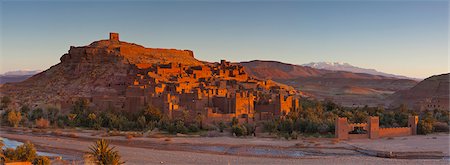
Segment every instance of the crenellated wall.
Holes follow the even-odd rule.
[[[408,119],[408,127],[383,128],[379,128],[379,117],[372,116],[367,119],[368,123],[348,123],[348,119],[344,117],[340,117],[336,119],[335,130],[335,138],[346,140],[347,139],[362,139],[366,138],[375,139],[382,137],[392,137],[401,136],[416,135],[417,129],[418,120],[418,116],[410,116]],[[367,133],[355,134],[349,134],[355,127],[359,127],[367,131]]]

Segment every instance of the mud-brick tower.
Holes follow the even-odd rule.
[[[411,134],[413,135],[417,135],[417,130],[418,120],[418,116],[409,116],[408,119],[408,127],[412,128],[411,129]]]
[[[348,121],[346,117],[339,117],[336,119],[335,130],[335,137],[338,139],[343,140],[348,139]]]
[[[372,139],[378,139],[379,137],[379,117],[377,116],[370,116],[368,119],[367,124],[368,122],[368,130],[369,138]]]
[[[109,40],[114,41],[119,41],[119,33],[117,33],[111,32],[109,36]]]

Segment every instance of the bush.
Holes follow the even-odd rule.
[[[11,126],[16,127],[17,127],[20,122],[22,118],[21,113],[17,111],[13,110],[9,112],[7,116],[8,122],[9,122]]]
[[[43,156],[39,156],[35,159],[34,159],[32,163],[34,164],[32,165],[50,165],[51,163],[50,159],[47,157]]]
[[[223,132],[223,130],[227,127],[225,123],[222,121],[220,121],[218,125],[219,131],[222,132]]]
[[[247,135],[247,131],[245,126],[239,125],[234,125],[232,128],[232,133],[239,137],[239,136],[243,136]]]
[[[90,151],[89,154],[92,155],[96,164],[100,164],[116,165],[124,164],[125,163],[121,161],[121,155],[120,157],[119,152],[114,149],[114,147],[110,147],[109,144],[110,142],[104,139],[100,139],[93,145],[89,147]]]
[[[25,143],[19,146],[15,149],[9,148],[3,151],[4,156],[6,161],[8,162],[23,161],[33,162],[37,157],[36,149],[35,149],[34,145],[28,142]]]
[[[298,139],[298,133],[295,131],[291,134],[291,138],[294,139]]]
[[[36,127],[42,129],[48,128],[50,124],[49,120],[42,118],[38,119],[36,121]]]
[[[419,134],[423,134],[425,135],[433,132],[433,123],[429,121],[424,120],[420,120],[418,123],[418,132]]]
[[[277,129],[277,122],[275,121],[267,121],[263,123],[263,128],[265,132],[269,132],[269,134],[270,134],[276,131]]]
[[[199,130],[198,126],[195,124],[191,124],[189,127],[189,132],[198,132]]]
[[[245,127],[246,131],[246,135],[248,136],[256,134],[255,133],[256,128],[254,124],[246,123],[245,124],[244,122],[243,127]]]
[[[432,129],[436,132],[449,132],[449,125],[447,123],[441,122],[436,122],[433,124],[433,128],[435,129]]]

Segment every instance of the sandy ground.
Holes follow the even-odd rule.
[[[447,157],[450,156],[449,152],[450,148],[450,138],[449,134],[444,134],[440,133],[442,134],[422,135],[410,136],[389,138],[385,138],[373,140],[367,139],[356,139],[344,142],[345,143],[359,147],[367,149],[372,149],[372,150],[400,152],[409,151],[421,151],[425,152],[430,151],[442,151]]]
[[[404,151],[407,149],[417,149],[406,144],[419,144],[418,142],[423,141],[416,148],[437,149],[446,149],[448,152],[448,134],[443,135],[421,136],[414,136],[402,138],[371,140],[365,139],[342,142],[335,144],[329,143],[329,139],[306,139],[289,141],[276,139],[250,138],[217,137],[211,138],[203,137],[191,138],[179,137],[166,141],[167,138],[138,138],[127,140],[123,137],[107,137],[113,140],[113,144],[120,153],[127,164],[450,164],[449,159],[392,159],[373,157],[354,153],[353,151],[332,151],[338,153],[347,152],[349,153],[341,155],[313,156],[306,156],[299,158],[285,158],[253,156],[231,155],[216,153],[201,152],[182,150],[177,150],[176,146],[197,145],[232,146],[257,146],[280,147],[292,148],[299,144],[321,144],[316,148],[345,148],[355,144],[356,146],[380,149],[396,149]],[[72,138],[49,135],[38,135],[29,133],[11,132],[0,131],[0,136],[11,139],[21,141],[30,141],[36,145],[40,151],[57,153],[61,154],[65,157],[70,156],[78,160],[82,159],[83,154],[93,142],[97,138],[88,138],[90,133],[79,133],[80,138]]]

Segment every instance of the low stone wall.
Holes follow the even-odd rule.
[[[412,135],[410,127],[396,127],[394,128],[380,128],[379,131],[379,137],[390,137],[403,136],[407,136]]]

